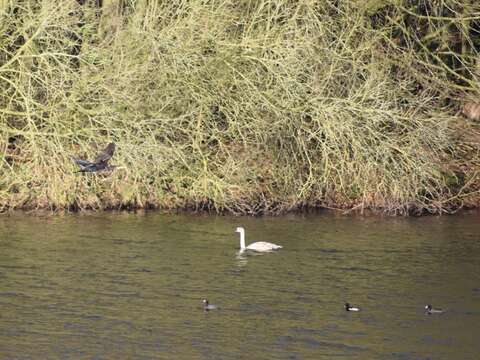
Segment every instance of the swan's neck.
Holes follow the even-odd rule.
[[[242,250],[246,248],[245,241],[245,233],[243,229],[241,230],[240,231],[240,249]]]

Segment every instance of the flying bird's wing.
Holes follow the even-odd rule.
[[[94,161],[95,164],[105,163],[108,162],[113,155],[115,150],[115,144],[113,143],[109,143],[105,149],[97,155],[97,156]]]
[[[80,171],[78,172],[89,172],[94,171],[95,165],[95,164],[89,161],[72,157],[72,160],[80,167]]]
[[[83,168],[83,167],[87,167],[93,164],[89,161],[72,157],[72,160],[78,165]]]

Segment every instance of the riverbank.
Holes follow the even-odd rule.
[[[441,213],[480,206],[480,126],[477,120],[461,115],[462,105],[479,99],[478,48],[478,6],[424,8],[390,4],[361,6],[355,2],[314,2],[310,4],[284,2],[234,3],[214,1],[206,5],[173,1],[163,5],[140,1],[134,4],[105,1],[102,8],[67,0],[41,4],[31,1],[1,9],[0,76],[0,207],[1,211],[42,209],[81,211],[89,209],[181,209],[255,215],[281,213],[308,208],[365,209],[392,214]],[[111,140],[118,146],[111,163],[126,168],[103,174],[78,174],[70,156],[81,156],[91,159]]]

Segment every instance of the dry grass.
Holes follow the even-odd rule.
[[[100,17],[97,9],[71,0],[54,1],[19,1],[0,12],[0,205],[3,210],[24,208],[71,209],[133,208],[192,209],[249,214],[276,213],[306,207],[329,207],[345,209],[372,209],[398,214],[453,211],[465,204],[475,205],[479,197],[479,124],[461,118],[458,111],[463,98],[479,97],[478,51],[480,34],[472,31],[480,22],[480,5],[460,6],[460,1],[440,1],[425,18],[420,6],[409,6],[407,1],[377,1],[363,7],[356,1],[346,1],[337,7],[334,1],[218,1],[125,2],[125,8],[105,7]],[[69,156],[81,154],[92,158],[97,148],[112,140],[118,144],[112,163],[128,167],[107,176],[77,174]]]

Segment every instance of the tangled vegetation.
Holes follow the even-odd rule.
[[[372,209],[393,214],[441,213],[480,205],[480,123],[461,114],[463,104],[480,102],[480,2],[472,0],[369,0],[208,0],[109,0],[60,0],[54,1],[4,0],[0,15],[0,209],[68,209],[145,208],[206,210],[244,214],[276,213],[304,208]],[[111,162],[127,169],[105,174],[77,174],[71,155],[91,157],[112,140],[118,148]]]

